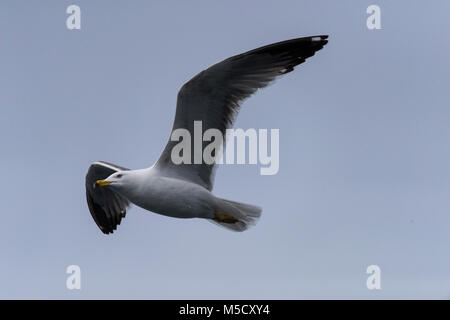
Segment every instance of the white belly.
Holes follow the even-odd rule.
[[[153,212],[168,216],[180,218],[192,218],[196,217],[207,218],[214,218],[215,197],[206,189],[196,184],[177,179],[162,177],[152,177],[151,182],[140,188],[135,192],[131,191],[130,193],[125,195],[131,202],[138,206]]]

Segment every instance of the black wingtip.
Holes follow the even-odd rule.
[[[120,224],[122,219],[126,214],[126,209],[130,204],[128,200],[110,190],[106,190],[95,188],[95,182],[99,179],[104,179],[113,173],[119,170],[129,170],[109,163],[97,161],[90,166],[86,178],[86,197],[89,210],[93,219],[103,234],[112,234]]]

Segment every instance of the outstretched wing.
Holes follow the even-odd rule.
[[[266,86],[278,76],[293,71],[295,66],[304,62],[306,58],[311,57],[327,43],[327,35],[317,36],[293,39],[265,46],[227,59],[199,73],[183,86],[178,93],[177,108],[172,131],[181,128],[187,129],[191,135],[191,146],[194,146],[194,121],[202,121],[202,133],[211,128],[218,129],[224,134],[226,129],[230,127],[239,109],[240,103],[258,89]],[[169,140],[164,151],[155,165],[164,175],[183,179],[199,184],[211,191],[214,178],[214,164],[176,164],[172,162],[171,157],[172,148],[179,142]],[[191,163],[193,163],[194,155],[191,151]],[[203,143],[203,149],[207,143]]]
[[[86,177],[86,196],[89,209],[92,216],[97,225],[103,233],[108,234],[113,232],[117,227],[126,214],[126,210],[129,205],[129,201],[110,189],[111,188],[103,188],[95,187],[95,182],[98,180],[105,179],[112,174],[118,171],[130,170],[119,166],[117,166],[103,161],[99,161],[92,164],[89,168]]]

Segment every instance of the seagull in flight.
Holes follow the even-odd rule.
[[[212,192],[216,164],[189,164],[185,163],[175,164],[171,158],[171,150],[178,142],[170,139],[160,157],[152,167],[143,169],[133,170],[103,161],[98,161],[91,164],[86,175],[86,194],[89,210],[97,225],[104,234],[110,234],[117,228],[131,203],[150,211],[167,216],[179,218],[202,218],[234,231],[243,231],[254,225],[261,215],[262,208],[256,206],[223,199],[215,196]],[[199,73],[181,87],[178,93],[176,111],[172,131],[182,128],[188,130],[194,137],[194,121],[202,121],[202,130],[217,129],[224,134],[227,128],[231,127],[242,101],[259,89],[266,86],[280,76],[290,72],[297,66],[323,48],[327,43],[328,35],[319,35],[288,40],[261,47],[226,59]]]

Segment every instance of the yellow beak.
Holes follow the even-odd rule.
[[[102,180],[97,180],[96,182],[96,186],[100,187],[104,187],[109,185],[113,182]]]

